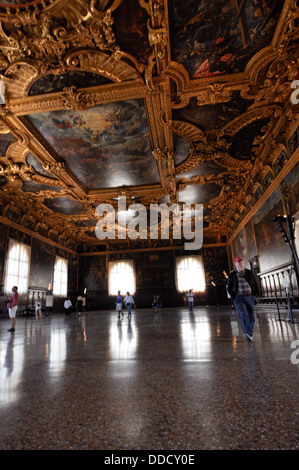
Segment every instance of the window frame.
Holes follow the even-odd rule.
[[[117,295],[118,291],[121,291],[122,294],[125,294],[128,290],[132,296],[136,293],[136,275],[134,261],[133,259],[128,259],[126,260],[121,260],[109,261],[108,268],[108,294],[109,296],[113,296]],[[126,263],[131,265],[133,278],[132,281],[133,285],[132,288],[128,287],[124,287],[123,289],[121,284],[120,282],[118,287],[115,287],[116,291],[114,289],[113,291],[114,287],[112,284],[111,276],[111,272],[114,266],[118,264],[124,264]]]
[[[65,258],[60,256],[56,255],[55,259],[53,275],[53,295],[57,296],[58,297],[67,297],[68,291],[68,259]],[[60,261],[62,268],[65,263],[66,270],[65,271],[61,269],[55,268]],[[64,273],[66,274],[66,280],[62,282],[61,280]],[[56,274],[59,273],[60,277],[59,281],[54,278],[58,275]],[[57,289],[57,285],[59,282],[59,290]],[[62,286],[66,287],[64,288],[66,289],[62,290]]]
[[[5,267],[4,284],[4,291],[5,295],[10,294],[13,286],[17,286],[19,295],[26,294],[28,293],[31,262],[31,246],[19,241],[12,238],[8,239]],[[14,259],[11,257],[11,253],[16,246],[19,250],[19,257]],[[20,274],[24,270],[24,262],[27,267],[27,276],[21,275]],[[27,261],[21,258],[22,251],[27,255]],[[21,279],[27,279],[24,283],[20,282]],[[22,271],[21,270],[20,265],[22,262]],[[12,270],[10,273],[10,268]]]
[[[179,256],[175,258],[175,278],[176,288],[177,292],[181,293],[186,292],[192,289],[194,293],[198,292],[199,293],[204,293],[206,290],[205,270],[204,267],[203,259],[202,255],[187,255],[183,256]],[[179,285],[180,281],[178,273],[178,269],[180,264],[181,263],[186,259],[191,259],[198,260],[200,265],[199,270],[201,270],[202,280],[202,288],[198,288],[192,285],[192,279],[189,283],[188,286],[184,287],[184,288]]]

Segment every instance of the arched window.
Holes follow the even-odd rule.
[[[27,245],[12,239],[9,240],[6,265],[5,278],[5,285],[4,289],[6,295],[11,292],[12,286],[17,286],[19,294],[23,294],[27,293],[28,289],[28,282],[29,276],[30,262],[31,248]]]
[[[130,292],[130,294],[134,294],[136,290],[136,282],[134,268],[133,264],[133,260],[124,260],[120,261],[109,262],[109,295],[117,295],[119,290],[123,294],[127,293],[125,292]]]
[[[195,292],[201,292],[205,291],[205,277],[203,263],[201,256],[188,256],[184,257],[180,257],[176,258],[176,272],[177,290],[180,292],[185,292],[191,289]]]
[[[56,259],[54,267],[53,291],[53,294],[58,296],[62,296],[66,297],[67,296],[68,274],[68,262],[66,259],[56,256]]]

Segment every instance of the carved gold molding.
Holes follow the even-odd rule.
[[[73,87],[67,87],[63,89],[64,93],[62,96],[63,107],[68,110],[72,110],[76,111],[80,110],[84,110],[94,106],[95,102],[94,101],[89,99],[84,92],[80,91],[82,92],[77,91],[76,87],[72,86]]]
[[[40,77],[50,73],[63,74],[69,70],[76,69],[91,71],[107,77],[113,82],[120,82],[140,79],[140,73],[144,68],[137,63],[135,58],[120,50],[115,41],[111,11],[118,7],[121,2],[116,0],[107,10],[107,1],[83,0],[76,0],[71,2],[56,2],[57,9],[53,8],[40,10],[33,8],[26,9],[19,6],[14,15],[10,12],[3,20],[0,30],[0,67],[2,71],[2,78],[6,85],[6,100],[8,101],[25,96],[34,82]],[[12,17],[16,27],[12,33],[9,28],[5,29],[6,21],[12,21]],[[130,60],[132,65],[127,64]]]
[[[142,84],[139,81],[128,84],[127,83],[116,85],[108,85],[100,87],[93,87],[75,90],[82,98],[83,96],[85,102],[95,105],[111,101],[115,101],[129,99],[144,98],[147,94],[146,86]],[[19,116],[41,112],[46,112],[56,110],[63,109],[66,95],[65,93],[53,93],[35,97],[31,97],[12,99],[6,106],[7,110],[13,114]]]
[[[298,11],[295,0],[286,0],[284,8],[271,44],[256,54],[249,62],[243,73],[192,80],[186,69],[171,59],[168,17],[168,2],[164,0],[137,0],[148,15],[147,23],[148,43],[153,48],[146,64],[141,64],[126,51],[122,51],[117,43],[114,28],[113,14],[120,5],[122,0],[44,0],[14,7],[0,5],[0,69],[6,92],[6,105],[0,107],[0,133],[12,133],[18,140],[18,144],[11,145],[1,160],[0,174],[7,177],[6,196],[18,195],[21,206],[28,210],[21,189],[24,181],[29,180],[62,188],[60,192],[53,190],[26,194],[41,220],[48,218],[57,230],[62,219],[67,221],[66,229],[71,233],[74,229],[73,219],[60,217],[43,208],[42,201],[46,198],[66,197],[82,202],[86,209],[85,217],[92,218],[95,204],[105,201],[115,204],[112,200],[124,192],[130,201],[141,198],[143,203],[149,204],[165,195],[173,202],[177,199],[178,192],[189,185],[214,183],[221,187],[220,197],[209,203],[208,230],[216,234],[229,234],[262,177],[268,171],[272,172],[277,149],[286,140],[298,117],[289,102],[290,82],[298,76],[298,53],[294,45],[298,37]],[[89,192],[23,116],[27,114],[63,109],[83,110],[98,104],[144,97],[152,141],[153,157],[160,179],[160,184],[143,187],[117,188]],[[190,123],[173,121],[172,110],[186,106],[191,98],[196,98],[198,106],[229,102],[235,90],[240,91],[241,97],[252,100],[253,104],[246,112],[220,129],[205,132]],[[110,80],[111,84],[83,89],[68,88],[61,92],[29,97],[30,89],[35,82],[49,74],[63,74],[71,71],[82,70],[98,74]],[[229,152],[234,136],[249,124],[263,118],[269,118],[269,124],[263,131],[263,135],[255,140],[251,161],[241,161],[232,157]],[[183,174],[206,162],[215,162],[227,170],[217,176],[209,174],[187,179]],[[174,167],[174,133],[182,137],[189,143],[189,155],[180,165]],[[46,171],[53,175],[53,180],[37,174],[26,162],[28,151],[37,157]],[[73,235],[79,241],[89,240],[83,227]]]
[[[283,169],[267,189],[258,201],[250,211],[246,215],[239,225],[236,230],[231,233],[227,241],[228,246],[240,231],[249,221],[257,211],[273,192],[278,186],[293,167],[298,163],[299,155],[299,149],[298,149],[293,155],[287,162]]]
[[[197,97],[197,104],[198,106],[215,104],[216,103],[228,102],[231,99],[233,91],[231,87],[226,86],[222,83],[216,83],[209,85],[207,90],[201,92]]]
[[[7,218],[0,215],[0,222],[8,226],[16,229],[42,241],[48,244],[56,247],[64,251],[77,256],[77,252],[62,244],[54,242],[50,238],[46,237],[45,237],[34,231],[27,228],[23,225],[14,222]]]

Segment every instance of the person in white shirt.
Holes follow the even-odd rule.
[[[128,311],[128,314],[127,318],[130,319],[131,317],[131,309],[132,307],[135,303],[133,298],[128,291],[124,299],[124,302],[126,306]]]
[[[70,299],[68,298],[67,298],[64,303],[64,308],[66,315],[70,315],[70,314],[72,310],[72,303]]]
[[[194,299],[194,292],[193,294],[192,289],[190,289],[188,293],[187,292],[186,297],[188,301],[189,313],[193,313]]]

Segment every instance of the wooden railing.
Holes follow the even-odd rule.
[[[294,268],[291,262],[289,262],[284,264],[268,270],[259,273],[260,282],[261,286],[261,295],[258,300],[263,303],[275,302],[277,298],[278,302],[279,301],[287,299],[288,290],[291,297],[295,299],[299,299],[299,289],[295,273]]]

